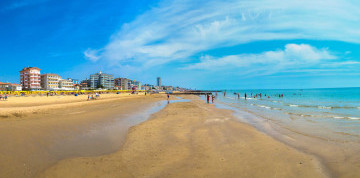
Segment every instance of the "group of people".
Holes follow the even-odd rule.
[[[94,98],[94,95],[89,96],[91,95],[88,95],[88,99],[86,100],[94,100],[99,98],[100,97],[99,93],[96,93]]]
[[[6,101],[8,97],[8,95],[6,94],[2,94],[4,95],[0,94],[0,100],[2,100]]]
[[[207,102],[208,103],[210,103],[210,96],[213,104],[214,103],[215,97],[216,96],[211,94],[211,97],[210,94],[206,94]]]
[[[263,94],[261,93],[255,94],[251,93],[250,97],[253,98],[262,98],[263,96]],[[283,98],[285,96],[282,94],[276,94],[275,96],[277,97],[278,96],[279,98]],[[235,93],[233,94],[238,96],[238,99],[240,99],[240,93]],[[244,93],[244,95],[245,101],[247,98],[248,97],[246,93]],[[265,92],[264,97],[267,98],[265,97],[270,98],[270,95],[267,95]],[[224,92],[224,97],[226,96],[226,92]]]

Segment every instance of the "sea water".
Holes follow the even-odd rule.
[[[241,110],[245,110],[263,118],[271,120],[279,125],[304,134],[311,135],[325,139],[331,139],[341,141],[351,141],[360,142],[360,88],[330,88],[326,89],[279,89],[247,90],[227,90],[217,94],[217,101],[228,106]],[[247,96],[245,101],[245,92]],[[224,96],[225,91],[226,95]]]

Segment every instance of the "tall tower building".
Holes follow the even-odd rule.
[[[161,78],[159,77],[157,77],[157,86],[159,86],[160,88],[161,84]]]

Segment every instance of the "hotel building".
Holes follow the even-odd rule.
[[[45,90],[59,90],[59,80],[61,80],[61,77],[59,75],[55,74],[50,74],[51,73],[47,74],[42,74],[41,77],[41,87]]]
[[[41,82],[40,69],[36,67],[26,67],[20,71],[20,83],[24,91],[25,90],[40,90],[41,88]]]
[[[117,78],[113,81],[115,82],[115,87],[116,85],[119,89],[120,86],[121,90],[128,90],[129,86],[129,82],[130,80],[126,78]]]
[[[113,89],[114,87],[114,79],[113,75],[103,73],[100,71],[101,72],[91,75],[90,74],[90,79],[88,80],[90,88],[94,89],[102,87],[106,89]]]
[[[60,90],[74,90],[74,85],[72,80],[61,79],[60,81],[59,79],[59,86]]]

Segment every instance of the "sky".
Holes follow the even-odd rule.
[[[151,84],[156,84],[156,77],[161,76],[163,85],[171,85],[197,89],[252,89],[309,88],[360,87],[360,1],[356,0],[202,0],[95,0],[58,1],[51,0],[1,0],[0,5],[0,81],[19,83],[19,71],[26,66],[40,67],[42,73],[56,73],[65,78],[72,78],[82,80],[99,71],[112,74],[116,77],[124,77]]]

